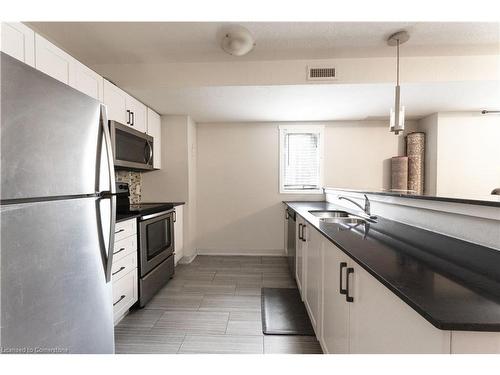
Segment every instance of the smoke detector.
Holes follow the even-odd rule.
[[[221,45],[222,49],[227,53],[234,56],[241,56],[245,55],[251,51],[255,45],[254,39],[251,33],[245,28],[241,26],[234,26],[227,30],[224,34]]]

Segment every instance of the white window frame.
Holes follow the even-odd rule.
[[[279,191],[280,194],[323,194],[324,176],[324,139],[325,129],[324,125],[309,125],[303,124],[301,125],[279,125]],[[304,190],[298,189],[292,190],[288,189],[284,189],[284,167],[285,137],[285,133],[318,133],[319,135],[319,188],[312,190]]]

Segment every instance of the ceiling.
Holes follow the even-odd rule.
[[[239,23],[247,28],[255,36],[256,46],[247,56],[237,57],[226,55],[219,46],[224,31],[232,24],[217,22],[28,22],[30,26],[87,65],[104,64],[241,61],[301,59],[321,59],[341,57],[361,57],[394,56],[394,49],[386,45],[386,38],[395,31],[406,29],[411,37],[400,53],[407,56],[490,54],[499,53],[500,39],[500,24],[479,22],[334,22],[260,22]]]
[[[246,56],[236,57],[223,53],[219,42],[230,23],[208,22],[31,22],[30,26],[81,61],[112,80],[115,73],[128,64],[131,68],[127,77],[133,76],[142,64],[197,63],[209,62],[223,64],[239,61],[306,60],[352,57],[375,57],[394,56],[395,49],[386,45],[386,38],[395,31],[406,29],[410,34],[410,39],[401,49],[402,56],[455,56],[500,54],[500,23],[432,22],[395,23],[387,22],[286,22],[240,23],[252,32],[257,43],[255,49]],[[181,85],[176,88],[157,85],[158,75],[138,84],[123,87],[130,93],[162,114],[189,114],[197,122],[303,121],[348,120],[387,118],[389,109],[394,99],[394,84],[324,84],[257,86],[225,86],[216,82],[210,87]],[[410,118],[419,118],[438,111],[459,111],[487,109],[497,109],[500,101],[500,81],[469,81],[402,84],[403,102]],[[98,68],[105,65],[109,67],[106,75]]]
[[[161,88],[137,90],[133,93],[145,100],[160,113],[171,114],[189,114],[197,122],[241,122],[264,121],[301,121],[387,119],[390,106],[394,101],[394,86],[383,84],[359,84],[355,85],[301,85],[201,87],[178,89]],[[474,82],[448,82],[421,84],[407,84],[401,86],[402,100],[409,118],[420,118],[439,111],[478,111],[485,108],[491,109],[498,108],[500,95],[500,81],[476,81]]]

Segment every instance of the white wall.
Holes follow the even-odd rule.
[[[142,201],[147,202],[186,202],[183,212],[183,228],[184,256],[189,257],[196,253],[196,196],[195,192],[196,180],[196,154],[192,151],[196,149],[196,125],[188,115],[173,115],[171,116],[162,116],[162,169],[142,174]]]
[[[282,252],[284,247],[283,200],[324,199],[323,195],[299,195],[279,194],[279,142],[278,123],[205,123],[197,125],[198,147],[197,176],[197,245],[200,253],[276,254]],[[353,121],[349,122],[321,122],[326,125],[325,134],[325,185],[342,187],[379,189],[385,187],[390,179],[386,161],[401,152],[403,137],[390,134],[386,121]]]
[[[426,154],[425,193],[443,196],[476,197],[488,196],[494,188],[500,187],[500,117],[493,115],[483,115],[478,112],[442,112],[426,117],[418,122],[417,129],[426,133]]]
[[[437,194],[444,196],[448,195],[469,196],[488,196],[494,188],[500,187],[500,117],[493,115],[483,115],[479,113],[438,113],[438,123]]]

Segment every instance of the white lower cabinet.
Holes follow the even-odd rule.
[[[325,240],[323,250],[322,265],[323,269],[322,276],[322,319],[321,336],[319,340],[325,353],[345,354],[349,353],[349,303],[346,303],[345,294],[341,294],[341,289],[340,280],[343,284],[341,288],[345,289],[344,275],[347,267],[348,257],[327,240]]]
[[[361,354],[384,353],[450,353],[450,332],[437,329],[377,280],[330,242],[325,241],[323,252],[323,311],[322,334],[319,339],[325,352],[330,353],[346,353]]]
[[[181,205],[175,207],[174,233],[174,264],[176,265],[183,256],[183,247],[184,249],[183,242],[183,206]]]
[[[112,266],[113,311],[115,324],[117,324],[128,311],[131,306],[138,300],[138,289],[137,246],[137,220],[135,218],[117,223],[115,227],[115,239]]]
[[[304,292],[303,288],[304,280],[304,259],[303,255],[306,250],[306,243],[302,236],[303,236],[305,223],[304,219],[297,214],[296,227],[296,254],[295,277],[296,281],[302,300],[304,299]]]
[[[306,223],[305,235],[304,235],[307,245],[307,249],[304,254],[305,276],[305,282],[303,286],[305,296],[304,300],[306,308],[310,317],[311,322],[317,336],[319,337],[321,332],[321,313],[322,291],[322,264],[323,236],[316,230]]]
[[[138,288],[137,271],[133,272],[130,272],[125,275],[116,281],[113,282],[113,309],[114,321],[116,325],[121,319],[128,311],[131,306],[137,301],[138,297],[138,293],[137,288]]]
[[[351,263],[350,267],[355,271],[350,275],[349,289],[354,301],[349,304],[349,352],[362,354],[366,353],[425,354],[440,354],[450,353],[450,331],[439,330],[435,327],[362,268]]]

